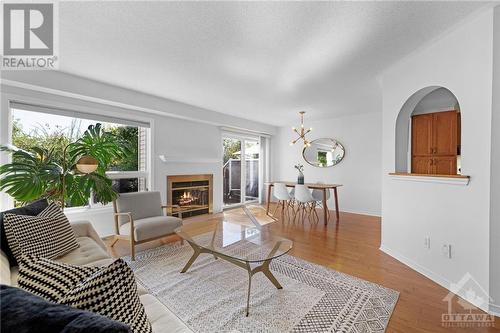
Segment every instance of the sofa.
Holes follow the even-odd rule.
[[[106,247],[89,221],[84,221],[70,222],[76,235],[79,248],[57,259],[59,261],[76,265],[103,266],[107,265],[113,261],[111,257],[107,252]],[[154,296],[148,293],[148,291],[138,283],[138,289],[141,301],[145,308],[149,320],[155,333],[183,333],[192,332],[189,328]],[[4,252],[0,250],[0,283],[12,286],[17,286],[18,267],[10,267],[7,257]]]

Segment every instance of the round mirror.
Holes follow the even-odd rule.
[[[310,146],[305,147],[303,150],[303,157],[307,163],[313,166],[318,167],[330,167],[335,165],[339,163],[343,159],[345,154],[345,150],[342,144],[334,139],[328,138],[321,138],[311,141]]]

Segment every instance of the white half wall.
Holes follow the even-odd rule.
[[[439,38],[407,57],[384,72],[381,78],[383,95],[382,245],[382,249],[450,290],[451,283],[456,283],[469,272],[478,283],[477,292],[489,290],[489,263],[490,161],[492,96],[493,26],[493,10],[490,8],[470,18]],[[398,180],[387,174],[395,171],[395,126],[398,113],[408,98],[421,89],[430,86],[441,86],[447,88],[457,97],[462,113],[462,174],[471,176],[470,185],[464,186],[447,184],[415,182]],[[443,244],[451,244],[452,254],[451,260],[442,254]],[[431,239],[431,249],[424,248],[424,239],[428,235]],[[488,303],[476,304],[487,311]],[[460,290],[456,293],[463,295],[464,291]]]
[[[327,168],[317,168],[306,163],[302,156],[302,145],[299,141],[293,146],[288,145],[296,136],[291,129],[297,123],[281,128],[273,142],[273,165],[274,169],[273,176],[274,180],[297,181],[297,173],[293,166],[299,163],[304,165],[305,182],[313,182],[336,183],[344,185],[338,189],[340,211],[380,216],[381,208],[381,177],[382,149],[381,145],[382,115],[378,112],[364,114],[314,121],[308,121],[306,116],[305,123],[306,127],[312,127],[313,131],[308,136],[309,140],[320,138],[333,138],[341,142],[346,150],[344,159],[338,165]],[[332,197],[328,205],[332,210],[334,206]],[[374,106],[374,110],[380,110],[380,106]]]

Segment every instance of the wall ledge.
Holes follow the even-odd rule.
[[[465,186],[469,184],[470,180],[470,176],[456,175],[431,175],[408,173],[389,173],[389,177],[395,180],[402,181],[418,182],[435,183],[458,185]]]

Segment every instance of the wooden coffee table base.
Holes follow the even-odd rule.
[[[239,260],[215,251],[209,248],[201,247],[190,241],[185,240],[190,244],[194,251],[194,253],[181,271],[181,273],[185,273],[191,266],[201,253],[206,253],[214,255],[214,259],[220,258],[237,266],[246,269],[248,273],[249,278],[247,299],[246,314],[247,318],[249,315],[249,305],[251,288],[251,284],[252,278],[256,273],[261,272],[270,280],[277,289],[281,289],[283,288],[269,269],[270,263],[272,259],[267,260],[258,262],[262,264],[252,267],[250,261],[245,261]],[[280,246],[279,241],[272,250],[269,257],[273,256]]]

